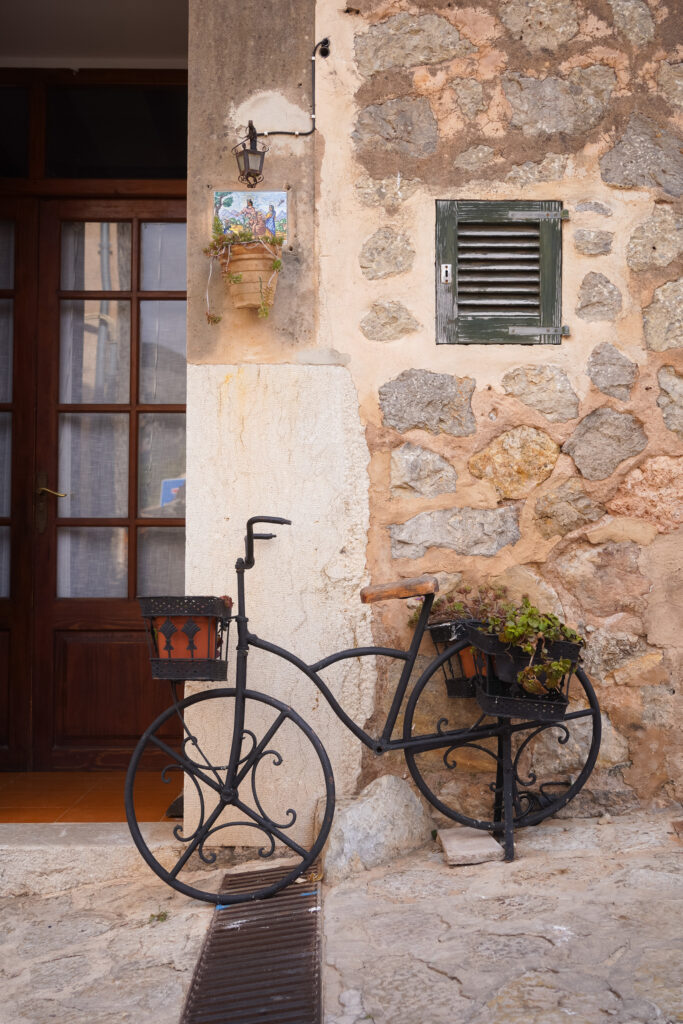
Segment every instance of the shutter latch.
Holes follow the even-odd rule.
[[[557,345],[561,343],[561,337],[569,335],[570,331],[568,324],[560,327],[509,326],[508,329],[509,334],[519,336],[538,336],[540,344],[553,344]]]
[[[440,280],[442,284],[448,284],[452,283],[452,264],[444,264],[446,263],[440,265]]]

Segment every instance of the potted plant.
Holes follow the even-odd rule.
[[[220,262],[222,275],[228,284],[233,304],[237,308],[256,308],[258,316],[264,318],[268,316],[274,300],[278,276],[282,266],[281,256],[284,236],[275,234],[254,235],[251,230],[245,229],[224,231],[219,217],[214,217],[211,243],[204,250],[211,260],[210,279],[214,261]],[[207,321],[212,324],[218,323],[221,318],[207,309]]]
[[[491,713],[516,717],[538,717],[545,720],[562,719],[568,703],[565,685],[577,663],[584,640],[577,632],[566,625],[554,614],[541,611],[524,595],[520,604],[505,603],[484,621],[467,625],[467,634],[474,647],[485,656],[474,659],[486,671],[479,671],[478,699],[483,709]]]
[[[463,637],[468,626],[475,623],[482,623],[491,616],[502,611],[507,592],[505,587],[488,583],[476,588],[462,583],[452,591],[436,599],[433,604],[427,626],[436,649],[439,654],[458,639]],[[443,668],[448,696],[456,697],[475,697],[477,670],[471,648],[465,648],[445,662]],[[410,624],[415,625],[421,611],[418,607],[413,614]]]
[[[456,629],[470,640],[474,653],[471,657],[477,682],[476,696],[484,711],[501,716],[555,720],[563,717],[568,703],[565,685],[578,661],[584,639],[552,613],[542,612],[524,595],[518,605],[509,600],[505,588],[487,583],[477,588],[463,585],[434,603],[428,626],[435,642],[439,644],[456,639]],[[464,651],[460,653],[461,666],[467,659]]]

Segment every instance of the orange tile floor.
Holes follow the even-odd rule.
[[[124,797],[125,771],[72,772],[0,772],[0,823],[21,822],[125,822]],[[166,821],[165,811],[181,790],[177,778],[168,784],[164,784],[158,771],[139,773],[136,778],[136,810],[139,821]]]

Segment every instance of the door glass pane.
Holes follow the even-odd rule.
[[[104,597],[127,597],[127,585],[128,537],[126,528],[92,527],[60,528],[58,532],[57,559],[57,596],[63,598]]]
[[[13,339],[13,300],[9,299],[0,300],[0,402],[9,402],[12,398]]]
[[[11,221],[0,221],[0,288],[5,289],[11,289],[14,285],[14,223]]]
[[[62,224],[61,249],[61,290],[78,291],[86,290],[107,291],[124,291],[130,289],[131,275],[131,224],[127,222],[66,222]]]
[[[185,514],[185,414],[144,413],[139,416],[139,460],[138,501],[139,514],[143,516],[183,518]]]
[[[129,397],[130,355],[130,303],[126,301],[94,300],[63,300],[60,306],[60,401],[64,403],[126,403]]]
[[[10,592],[9,588],[10,580],[10,527],[4,526],[0,528],[0,597],[10,597]]]
[[[145,301],[140,303],[140,403],[184,404],[186,397],[186,301]]]
[[[126,516],[128,511],[128,416],[124,414],[89,414],[61,414],[59,425],[59,480],[57,490],[67,493],[67,497],[58,499],[58,513],[60,517],[75,517],[94,518]]]
[[[177,528],[141,528],[138,532],[138,569],[137,592],[140,596],[163,595],[183,595],[185,591],[185,530]]]
[[[161,290],[186,291],[186,223],[143,223],[141,227],[141,289],[147,291],[157,291]]]
[[[0,414],[0,516],[6,517],[10,516],[11,444],[11,434],[12,430],[11,413],[4,412]]]

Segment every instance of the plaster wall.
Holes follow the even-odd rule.
[[[235,28],[248,43],[233,64],[226,64],[216,35],[228,5],[193,0],[190,37],[189,444],[188,579],[196,592],[227,572],[210,538],[227,537],[230,565],[254,502],[269,499],[269,511],[309,523],[307,589],[323,588],[322,600],[305,604],[305,631],[297,611],[282,613],[281,595],[267,588],[258,593],[258,616],[301,638],[307,650],[343,646],[343,618],[357,642],[367,642],[370,620],[358,611],[356,591],[367,572],[374,582],[438,571],[444,584],[494,577],[561,613],[590,637],[587,667],[597,685],[609,740],[595,775],[593,813],[642,801],[668,801],[676,796],[677,719],[683,655],[678,608],[667,598],[681,569],[683,452],[680,290],[672,296],[659,341],[644,332],[649,318],[682,275],[680,117],[680,20],[659,1],[536,3],[485,1],[475,7],[367,0],[345,7],[327,0],[286,5],[293,50],[274,72],[253,25],[254,4]],[[571,217],[563,226],[562,320],[571,330],[560,346],[435,345],[435,201],[452,198],[562,200]],[[203,322],[207,266],[200,252],[210,233],[210,191],[234,183],[229,147],[248,117],[306,120],[308,59],[316,39],[332,38],[332,55],[317,65],[318,132],[307,140],[272,140],[264,185],[289,189],[294,228],[270,319],[232,310],[216,276],[210,284],[212,303],[224,319],[215,327]],[[389,423],[383,393],[407,370],[472,382],[472,428],[462,433],[405,420],[400,428]],[[455,550],[433,539],[420,554],[395,541],[417,515],[512,509],[519,532],[486,556],[471,542]],[[548,474],[526,455],[510,457],[503,468],[523,484],[511,493],[488,446],[523,426],[554,452]],[[440,455],[457,475],[457,483],[425,492],[418,479],[396,481],[396,463],[408,443],[418,450],[417,463]],[[576,438],[605,411],[618,414],[629,454],[612,460],[605,436],[589,436],[586,461],[577,456]],[[371,625],[376,642],[402,642],[409,634],[404,603],[374,605]],[[386,767],[387,761],[360,760],[338,748],[347,790]],[[385,687],[365,674],[356,713],[381,718]],[[585,304],[596,274],[606,279],[613,305],[597,318]],[[554,382],[515,392],[505,382],[522,367],[527,376],[550,367]],[[317,493],[308,480],[317,474],[345,514],[320,518]],[[366,320],[378,308],[398,310],[399,326],[377,332]],[[343,586],[330,587],[327,565],[344,546]],[[388,230],[388,253],[367,257],[365,242]],[[319,417],[333,447],[305,447]],[[336,750],[340,726],[321,720],[324,742]],[[605,342],[609,381],[590,367]],[[629,385],[615,390],[613,370],[624,357]],[[295,562],[298,539],[272,541]],[[237,409],[246,410],[259,433],[246,432]],[[581,231],[602,235],[593,255]],[[557,380],[575,404],[562,412]],[[268,11],[285,32],[281,5],[271,4]],[[538,81],[549,91],[543,103],[533,98]],[[277,563],[269,549],[255,572]],[[526,113],[514,90],[533,97]],[[643,124],[650,142],[633,142]],[[565,103],[565,124],[552,122]],[[310,406],[302,419],[300,389]],[[399,260],[401,245],[415,255]],[[328,618],[333,604],[345,615]]]

